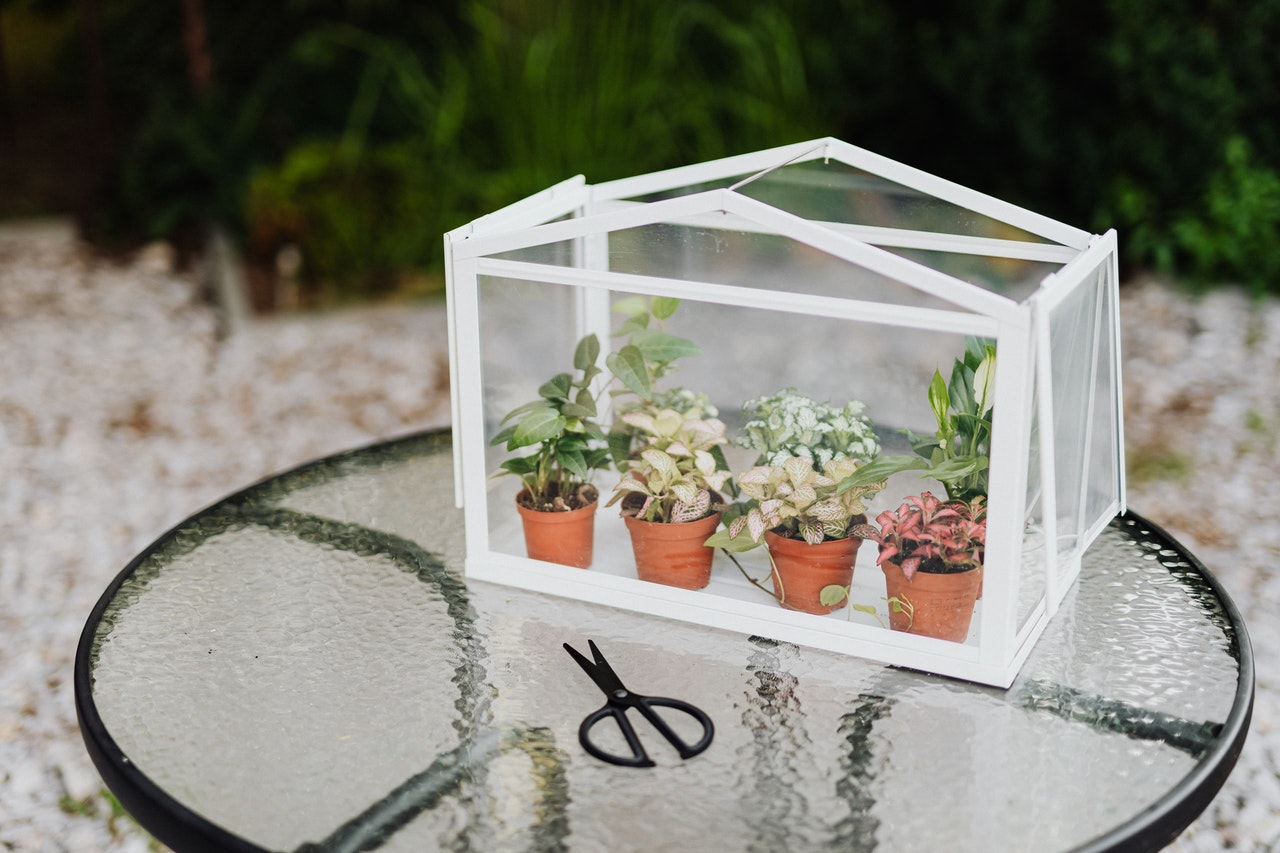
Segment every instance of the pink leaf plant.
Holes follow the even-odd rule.
[[[889,561],[900,563],[905,578],[910,579],[926,560],[939,560],[947,572],[964,571],[982,566],[984,556],[986,525],[986,497],[978,496],[969,501],[942,501],[927,491],[917,496],[908,497],[896,510],[883,512],[876,519],[880,529],[862,524],[852,533],[879,542],[880,549],[877,566]]]

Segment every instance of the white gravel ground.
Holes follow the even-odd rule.
[[[125,817],[114,816],[80,740],[73,707],[71,669],[77,638],[98,595],[129,559],[169,526],[248,482],[315,457],[448,421],[444,318],[440,306],[365,309],[328,315],[255,321],[243,332],[221,341],[192,276],[171,272],[164,252],[153,249],[124,266],[92,258],[78,249],[68,226],[48,223],[0,227],[0,851],[147,851],[150,840]],[[1259,668],[1253,730],[1236,770],[1212,806],[1170,849],[1180,851],[1280,849],[1280,740],[1276,730],[1280,683],[1280,630],[1266,616],[1280,604],[1280,577],[1271,569],[1280,555],[1280,402],[1280,302],[1254,302],[1230,289],[1195,300],[1155,281],[1141,281],[1122,290],[1131,506],[1174,531],[1220,576],[1246,615]]]

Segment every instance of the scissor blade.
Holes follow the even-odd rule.
[[[596,659],[594,663],[568,644],[564,642],[563,647],[606,695],[612,695],[616,690],[623,689],[621,682],[601,654],[593,641],[589,641],[589,645]]]

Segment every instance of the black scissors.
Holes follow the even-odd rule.
[[[628,691],[592,640],[588,644],[594,657],[594,663],[565,642],[564,647],[608,698],[606,704],[585,718],[579,727],[579,740],[585,750],[594,757],[616,765],[632,767],[651,767],[655,765],[643,748],[634,728],[626,715],[627,709],[636,708],[679,753],[684,760],[702,753],[710,744],[714,735],[714,727],[711,720],[701,709],[681,700],[641,695]],[[589,731],[606,716],[615,719],[632,752],[630,756],[613,755],[598,748],[589,738]],[[702,738],[690,746],[653,711],[654,706],[668,707],[690,715],[700,723],[703,729]]]

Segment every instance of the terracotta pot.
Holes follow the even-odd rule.
[[[765,539],[773,565],[772,579],[776,597],[783,606],[809,613],[823,615],[843,607],[844,603],[832,606],[822,604],[819,599],[822,589],[832,584],[848,587],[851,583],[856,555],[862,540],[856,537],[827,541],[814,545],[766,531]]]
[[[521,497],[529,495],[527,490],[522,490],[516,499],[516,506],[522,520],[528,558],[580,568],[587,568],[593,560],[594,522],[598,501],[578,509],[567,511],[537,511],[521,505]]]
[[[955,573],[935,573],[917,569],[910,581],[903,574],[900,564],[890,561],[881,564],[886,580],[886,595],[891,600],[897,598],[911,603],[911,612],[895,612],[890,606],[890,626],[893,630],[933,637],[954,642],[964,642],[967,638],[982,576],[981,570],[976,569]]]
[[[638,577],[642,580],[688,589],[702,589],[709,584],[714,549],[702,544],[716,531],[722,514],[715,513],[697,521],[680,523],[649,522],[626,516],[624,520],[631,536]]]

